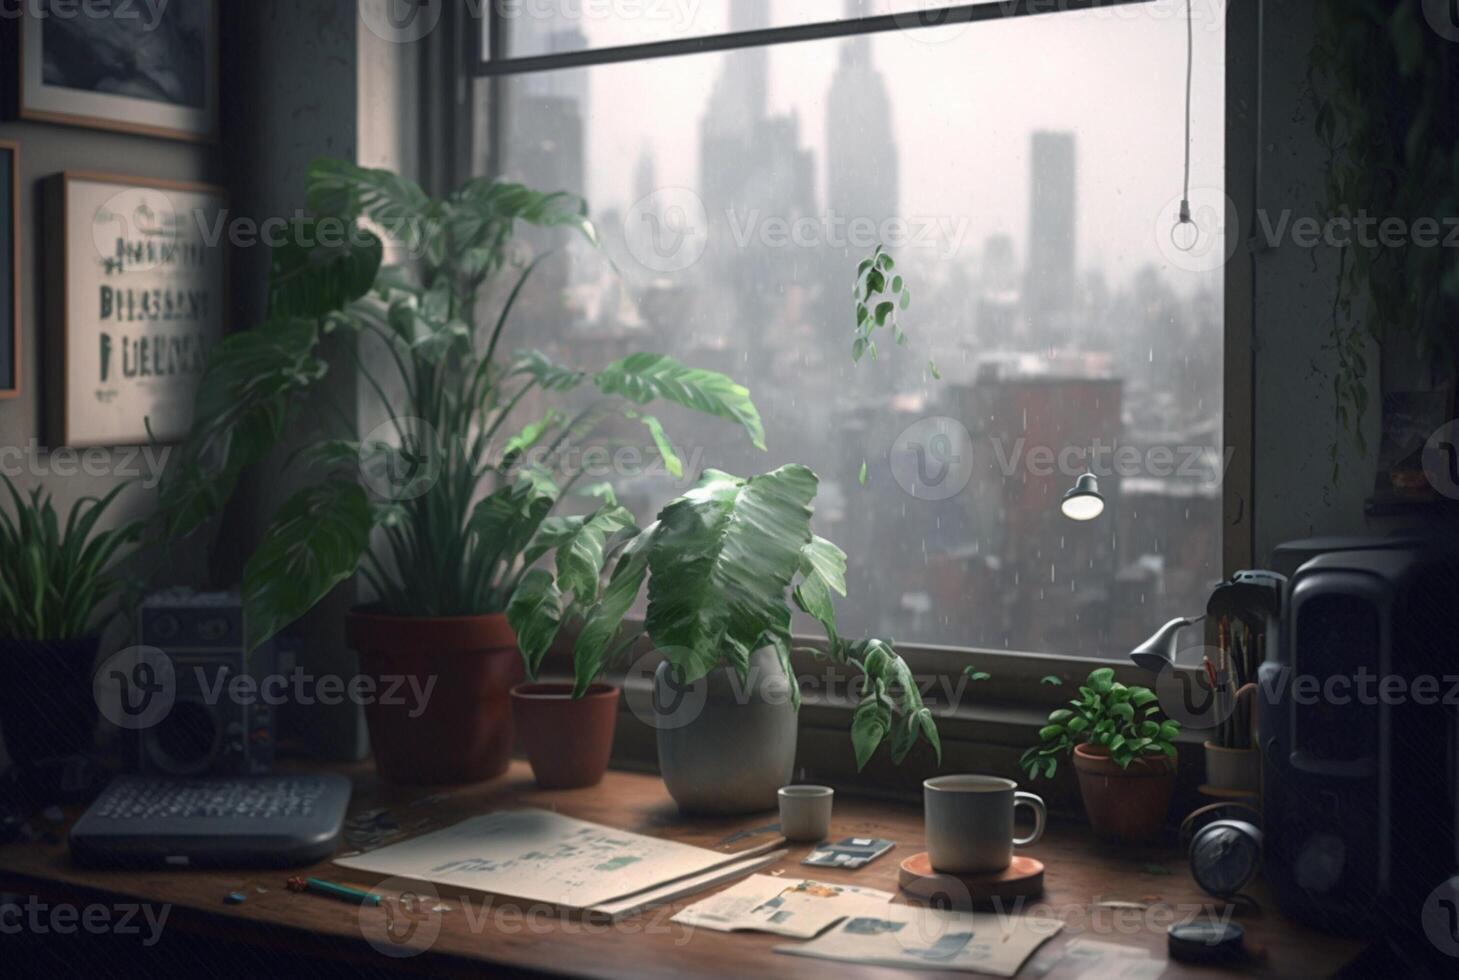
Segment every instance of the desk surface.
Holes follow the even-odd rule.
[[[703,894],[608,925],[577,920],[481,895],[443,890],[439,932],[421,954],[392,962],[365,940],[384,928],[385,912],[284,889],[287,875],[305,873],[374,889],[379,879],[325,863],[306,871],[221,872],[209,871],[87,871],[72,867],[64,845],[14,844],[0,848],[0,888],[50,901],[128,900],[172,905],[167,927],[363,963],[439,973],[480,975],[483,961],[504,968],[598,977],[746,976],[898,975],[897,971],[849,966],[773,953],[783,937],[749,933],[724,934],[672,924],[670,915]],[[1047,865],[1045,893],[1034,910],[1063,919],[1067,926],[1025,965],[1019,977],[1061,978],[1081,975],[1065,949],[1075,938],[1147,950],[1163,962],[1166,926],[1197,913],[1224,916],[1228,907],[1197,890],[1179,853],[1169,848],[1141,852],[1115,849],[1092,841],[1082,824],[1054,824],[1040,844],[1024,851]],[[729,851],[764,842],[766,836],[722,844],[728,834],[774,822],[774,813],[743,818],[683,820],[657,777],[614,771],[595,789],[554,792],[537,791],[526,764],[517,762],[507,775],[490,783],[441,791],[381,784],[368,765],[344,769],[356,782],[352,812],[385,806],[406,832],[424,832],[503,805],[537,805],[613,826]],[[793,844],[786,860],[761,872],[852,883],[896,892],[899,860],[924,848],[921,813],[915,808],[838,797],[831,836],[878,836],[898,841],[898,848],[857,872],[802,867],[807,846]],[[1265,914],[1237,913],[1252,957],[1240,975],[1328,976],[1358,953],[1359,944],[1298,927],[1268,908]],[[1171,962],[1161,977],[1211,976],[1214,972]],[[222,900],[233,890],[247,894],[246,903],[231,907]],[[1134,903],[1147,908],[1109,907],[1106,902]]]

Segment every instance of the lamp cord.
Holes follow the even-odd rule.
[[[1185,101],[1185,134],[1184,177],[1182,207],[1182,221],[1189,221],[1189,197],[1191,158],[1192,95],[1193,81],[1193,25],[1192,0],[1186,0],[1187,12],[1187,63]]]
[[[1193,68],[1194,57],[1192,0],[1186,0],[1187,14],[1187,61],[1184,116],[1185,130],[1183,188],[1178,220],[1171,233],[1172,243],[1184,252],[1194,249],[1200,231],[1193,221],[1189,197],[1190,186]],[[1188,245],[1182,245],[1175,233],[1182,226],[1188,223],[1196,233]]]

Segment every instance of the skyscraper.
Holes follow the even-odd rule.
[[[1038,131],[1032,135],[1029,225],[1027,262],[1024,297],[1033,339],[1036,343],[1058,343],[1074,308],[1076,295],[1076,154],[1075,133]]]
[[[870,36],[860,35],[843,42],[827,99],[826,124],[826,181],[828,210],[841,218],[866,217],[879,225],[898,215],[898,154],[892,127],[893,111],[885,80],[873,63]],[[846,18],[861,16],[859,0],[846,0]]]
[[[542,191],[567,191],[581,196],[585,190],[585,115],[589,94],[586,70],[528,74],[509,81],[505,147],[509,148],[505,166],[506,176]],[[550,309],[560,304],[562,293],[573,277],[573,262],[568,250],[563,250],[551,256],[534,272],[534,289],[524,297],[524,307],[540,301]],[[546,40],[547,53],[576,50],[586,46],[586,39],[579,30],[553,31]],[[524,228],[520,237],[538,251],[549,249],[560,237],[547,232]]]
[[[792,222],[815,212],[814,157],[801,143],[799,118],[794,114],[771,115],[768,110],[768,51],[762,48],[727,52],[700,125],[700,193],[708,220],[708,248],[699,263],[707,323],[716,333],[754,331],[751,371],[761,370],[776,359],[772,343],[781,335],[788,308],[783,291],[793,283],[810,277],[796,266],[800,257],[795,249],[771,249],[757,235],[766,221]],[[731,30],[749,30],[769,23],[768,0],[732,0]]]

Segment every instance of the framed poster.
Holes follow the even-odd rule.
[[[216,0],[194,0],[157,4],[141,3],[79,4],[72,0],[41,0],[25,6],[20,25],[19,113],[21,118],[198,141],[216,139],[219,115],[218,10]]]
[[[0,141],[0,399],[15,398],[20,392],[20,344],[21,326],[19,288],[20,284],[19,265],[19,147],[16,143]]]
[[[227,283],[226,191],[213,186],[69,171],[51,178],[47,185],[48,215],[57,232],[50,235],[53,253],[48,275],[50,430],[51,443],[76,447],[129,445],[178,441],[190,428],[194,398],[209,350],[225,333],[228,304]]]

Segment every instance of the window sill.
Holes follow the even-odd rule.
[[[934,713],[943,747],[940,764],[931,746],[920,741],[900,766],[893,764],[885,744],[861,771],[857,770],[849,734],[856,699],[847,695],[844,683],[828,684],[825,693],[807,689],[801,708],[794,780],[825,784],[854,795],[921,805],[921,780],[940,773],[971,772],[1002,776],[1026,784],[1031,783],[1016,763],[1027,747],[1034,744],[1049,712],[1067,699],[1078,683],[1057,687],[1036,683],[1024,700],[1003,700],[983,696],[1015,681],[1005,673],[1004,686],[990,681],[967,683],[962,696],[946,701],[936,681],[954,684],[968,658],[982,658],[976,650],[957,656],[941,651],[943,673],[935,676],[913,669],[919,681],[934,680],[926,700]],[[652,682],[640,659],[626,676],[611,675],[605,679],[624,688],[612,759],[615,768],[644,772],[657,772],[656,731],[644,719],[651,716]],[[1184,813],[1203,802],[1195,792],[1203,774],[1202,732],[1186,730],[1176,739],[1180,751],[1176,800],[1171,813]],[[1038,793],[1056,814],[1083,815],[1073,765],[1063,760],[1053,779],[1040,779],[1023,787]],[[1069,669],[1078,661],[1034,655],[989,654],[1004,668],[1018,668],[1021,674],[1053,673],[1051,663]],[[540,679],[572,683],[564,662],[551,657]],[[1080,679],[1094,666],[1116,666],[1119,676],[1126,672],[1117,665],[1086,660],[1077,668]],[[1142,684],[1142,673],[1131,666],[1122,682]],[[796,664],[800,676],[826,666],[808,659],[809,671]]]

